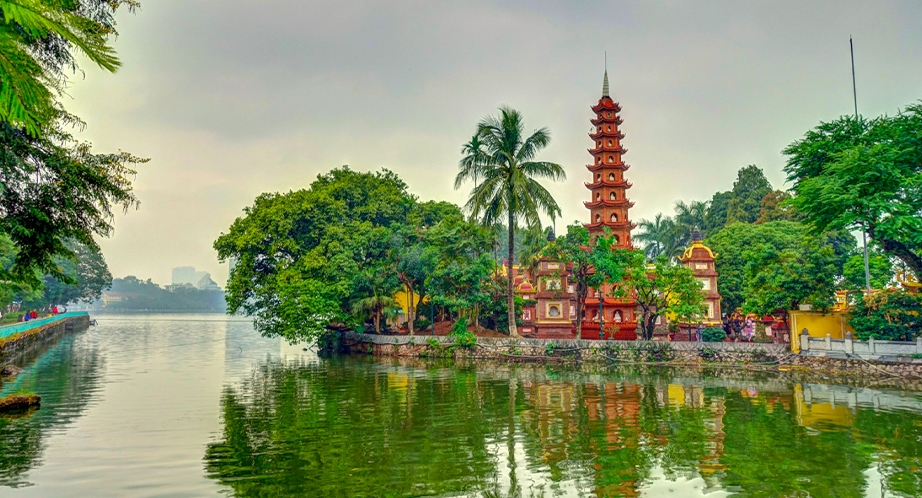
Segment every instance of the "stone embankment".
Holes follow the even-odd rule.
[[[60,315],[51,318],[38,320],[34,322],[26,322],[0,327],[0,365],[4,365],[37,346],[56,339],[66,331],[84,329],[90,325],[90,316],[86,313],[77,312]]]
[[[342,352],[380,356],[419,358],[443,358],[565,363],[590,362],[628,364],[702,366],[732,366],[794,372],[811,372],[843,377],[908,378],[922,378],[922,361],[868,361],[860,358],[850,359],[835,359],[794,354],[788,344],[760,343],[725,343],[637,341],[606,341],[491,338],[478,337],[476,345],[469,347],[458,346],[452,336],[393,336],[357,333],[348,331],[340,333],[339,346]]]

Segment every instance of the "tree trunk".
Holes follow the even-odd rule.
[[[407,314],[408,320],[408,325],[409,335],[412,336],[414,335],[414,331],[416,315],[416,310],[414,300],[414,295],[412,286],[406,283],[407,297],[407,302],[408,310]]]
[[[514,295],[513,260],[514,254],[514,218],[510,208],[508,219],[508,250],[507,273],[507,295],[508,319],[509,337],[518,337],[516,322]]]
[[[375,311],[374,321],[376,334],[380,334],[380,308],[377,308]]]

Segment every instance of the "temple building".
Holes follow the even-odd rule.
[[[630,220],[628,211],[634,204],[627,199],[626,191],[632,186],[625,178],[625,173],[630,167],[623,162],[623,155],[628,151],[620,144],[625,135],[619,130],[621,106],[610,97],[607,69],[603,79],[602,97],[592,109],[596,116],[591,122],[594,128],[590,136],[595,146],[589,150],[594,162],[586,166],[592,175],[592,181],[585,184],[590,192],[590,200],[584,203],[590,214],[590,222],[584,225],[590,231],[590,240],[594,242],[601,236],[614,236],[615,247],[632,248],[631,231],[635,226]],[[631,299],[618,300],[610,296],[612,289],[607,286],[602,289],[590,289],[586,302],[582,336],[586,339],[609,339],[636,340],[636,303]],[[600,334],[600,328],[606,332]]]
[[[696,226],[692,233],[692,243],[680,258],[681,263],[692,270],[696,279],[702,284],[702,291],[705,296],[704,304],[706,308],[701,320],[702,326],[721,326],[722,320],[720,303],[721,297],[718,291],[717,282],[718,274],[715,267],[715,256],[711,249],[703,244],[703,237]]]

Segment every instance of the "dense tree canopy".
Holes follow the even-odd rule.
[[[812,236],[805,226],[794,222],[779,221],[761,224],[738,223],[727,226],[704,242],[716,253],[716,269],[719,273],[718,286],[722,297],[723,309],[730,312],[737,308],[758,313],[771,313],[778,309],[792,309],[801,304],[814,304],[820,308],[831,304],[844,260],[855,251],[854,239],[849,235],[845,236],[852,244],[844,243],[831,235]]]
[[[94,154],[89,144],[75,140],[68,129],[82,124],[78,118],[67,113],[59,102],[68,74],[79,69],[78,54],[102,68],[113,72],[120,64],[107,40],[115,34],[115,15],[120,7],[136,8],[136,0],[12,0],[0,2],[0,173],[0,234],[10,238],[14,247],[13,264],[0,270],[0,286],[25,285],[38,290],[45,274],[65,284],[75,283],[58,263],[61,257],[77,261],[78,256],[67,246],[72,240],[93,251],[99,251],[93,236],[108,236],[112,230],[112,210],[116,207],[126,208],[137,203],[132,190],[133,165],[144,161],[127,153]]]
[[[792,201],[814,231],[863,229],[887,253],[901,260],[917,277],[922,278],[922,201],[922,129],[922,104],[913,104],[895,116],[885,116],[873,119],[846,117],[819,125],[783,151],[789,157],[785,170],[796,194]]]

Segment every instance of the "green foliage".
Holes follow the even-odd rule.
[[[90,303],[100,298],[103,290],[108,289],[113,281],[103,255],[99,251],[78,242],[72,241],[66,247],[75,254],[76,260],[58,258],[57,263],[60,270],[72,283],[66,283],[50,275],[44,276],[40,293],[32,292],[24,292],[18,296],[25,306],[31,308],[38,308],[50,305],[61,305],[73,302],[81,302]]]
[[[161,287],[150,279],[142,280],[132,276],[113,279],[111,285],[111,291],[122,294],[122,300],[108,303],[105,309],[124,311],[142,310],[147,311],[225,311],[224,292],[217,291],[200,290],[191,286],[179,286],[169,290]]]
[[[627,351],[632,360],[640,362],[667,362],[675,359],[675,352],[671,344],[667,342],[658,342],[653,341],[649,342],[643,342],[631,343]]]
[[[13,127],[24,129],[30,136],[36,137],[43,134],[47,126],[59,118],[61,107],[57,99],[63,92],[66,83],[65,70],[78,68],[74,53],[78,52],[104,70],[114,72],[120,65],[113,48],[107,44],[107,36],[115,34],[114,14],[121,4],[137,7],[137,2],[80,0],[64,2],[47,0],[2,0],[0,6],[3,15],[0,24],[0,46],[3,56],[0,60],[0,121]]]
[[[851,315],[850,323],[856,332],[856,337],[862,341],[872,337],[881,340],[914,341],[922,332],[922,294],[895,289],[885,289],[871,293],[858,302]]]
[[[717,254],[718,287],[722,296],[723,309],[729,312],[739,307],[758,313],[769,313],[779,309],[794,309],[799,303],[811,303],[820,308],[831,303],[838,271],[837,266],[844,259],[841,252],[854,249],[854,239],[850,244],[837,240],[830,235],[812,236],[805,226],[798,223],[780,221],[756,225],[740,223],[727,226],[709,238],[705,243]]]
[[[39,275],[46,274],[68,284],[74,283],[59,267],[60,258],[75,260],[76,255],[67,245],[73,242],[80,243],[91,251],[99,251],[93,235],[108,236],[112,230],[112,208],[119,206],[125,209],[137,203],[130,183],[135,171],[130,166],[147,161],[123,152],[112,154],[93,154],[88,143],[80,143],[58,128],[49,131],[42,138],[33,138],[4,123],[0,123],[0,175],[3,179],[3,187],[0,191],[0,232],[11,239],[16,249],[14,264],[8,269],[0,269],[0,281],[18,282],[34,287],[40,284]]]
[[[773,190],[771,185],[765,177],[761,169],[754,165],[750,165],[739,170],[737,179],[733,186],[729,200],[727,204],[726,226],[737,222],[748,223],[753,223],[759,218],[762,204],[762,199]]]
[[[464,317],[460,317],[452,326],[452,330],[451,334],[454,338],[457,346],[465,348],[471,348],[475,346],[477,342],[476,336],[472,332],[468,330],[468,320]]]
[[[255,317],[257,328],[267,335],[283,335],[291,340],[315,338],[325,324],[348,321],[353,312],[374,316],[378,325],[390,302],[386,302],[400,286],[392,256],[394,231],[389,227],[405,224],[416,206],[416,200],[406,192],[406,184],[390,171],[375,173],[358,173],[344,167],[319,176],[308,189],[281,194],[262,194],[214,244],[220,259],[237,258],[237,264],[227,285],[227,302],[230,312],[242,312]],[[305,315],[289,326],[272,317],[286,316],[293,318],[297,314]],[[423,219],[428,215],[417,213],[418,219]]]
[[[597,274],[604,279],[606,283],[616,285],[611,296],[618,298],[634,298],[641,310],[641,324],[642,337],[646,340],[652,339],[656,321],[659,316],[673,314],[683,319],[688,320],[703,312],[703,296],[700,283],[695,278],[692,270],[682,265],[675,264],[662,255],[649,262],[641,251],[616,248],[612,238],[600,237],[593,246],[593,261]]]
[[[643,244],[646,255],[650,258],[655,258],[661,255],[672,257],[684,247],[684,241],[681,236],[679,228],[671,217],[658,213],[652,221],[644,219],[638,221],[637,226],[639,230],[633,237],[634,241]]]
[[[793,197],[790,193],[779,190],[775,190],[765,195],[762,199],[758,218],[754,223],[766,223],[774,221],[801,221],[802,217],[794,206],[792,201]]]
[[[872,240],[878,243],[883,251],[901,260],[918,278],[922,277],[922,187],[922,104],[913,104],[894,116],[884,116],[873,119],[843,117],[831,122],[821,123],[798,141],[785,148],[784,153],[788,158],[785,170],[796,194],[792,202],[803,215],[814,231],[865,229]]]
[[[558,343],[551,341],[553,342],[548,342],[545,346],[545,354],[548,356],[553,356],[555,352],[559,347]]]
[[[725,331],[718,327],[707,327],[702,330],[701,335],[703,342],[724,342],[727,336]]]
[[[415,321],[414,325],[416,331],[422,331],[430,327],[433,324],[429,318],[423,316],[419,316]]]
[[[499,116],[489,116],[480,122],[474,138],[462,148],[466,156],[460,161],[460,170],[455,179],[455,189],[459,188],[465,181],[472,180],[476,184],[465,207],[475,219],[482,219],[484,225],[490,226],[506,222],[508,233],[507,273],[511,278],[507,282],[507,309],[514,311],[514,291],[511,276],[515,252],[514,229],[522,222],[531,227],[540,227],[540,213],[555,218],[560,215],[560,209],[553,197],[535,178],[542,178],[556,181],[566,179],[565,171],[559,164],[535,160],[538,153],[550,143],[550,133],[544,127],[526,137],[523,119],[519,111],[506,107],[501,107]],[[507,317],[510,335],[517,336],[515,313]]]
[[[894,267],[892,259],[880,250],[876,245],[869,244],[869,265],[871,285],[873,289],[883,289],[892,281],[894,273]],[[843,265],[843,287],[850,290],[866,290],[865,272],[863,252],[862,248],[856,247],[855,252],[848,257]]]

